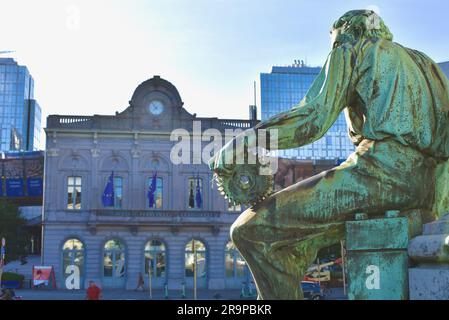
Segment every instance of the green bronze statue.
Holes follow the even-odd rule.
[[[300,283],[306,270],[316,257],[318,250],[338,243],[344,238],[345,222],[360,212],[372,215],[391,210],[425,209],[437,216],[448,209],[448,201],[449,114],[449,81],[435,63],[423,53],[402,46],[394,42],[392,34],[379,16],[371,10],[355,10],[345,14],[334,23],[331,33],[332,49],[322,70],[303,100],[293,108],[258,124],[254,130],[277,130],[279,150],[300,147],[320,139],[344,110],[348,124],[350,137],[356,146],[356,151],[341,165],[270,195],[242,213],[231,228],[231,238],[248,265],[254,277],[260,299],[303,299]],[[211,161],[210,166],[221,183],[229,186],[237,169],[247,164],[234,164],[224,161],[227,155],[236,152],[233,140],[223,147]],[[229,197],[242,199],[246,193],[235,195],[231,187],[225,190]]]

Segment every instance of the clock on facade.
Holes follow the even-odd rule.
[[[164,104],[161,101],[157,100],[152,100],[154,101],[150,102],[149,107],[148,105],[149,112],[153,114],[154,115],[159,115],[163,112],[164,108]]]

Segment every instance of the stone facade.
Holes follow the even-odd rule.
[[[223,131],[227,129],[245,129],[257,124],[254,120],[226,120],[214,118],[199,118],[187,111],[176,88],[167,81],[157,76],[140,84],[135,91],[128,108],[114,116],[68,116],[52,115],[47,118],[44,205],[43,264],[54,266],[58,288],[65,288],[70,271],[66,268],[76,260],[81,276],[81,288],[86,287],[89,280],[94,280],[104,287],[136,288],[139,272],[143,273],[146,285],[148,278],[146,274],[144,253],[147,242],[154,240],[163,245],[165,271],[152,276],[153,287],[163,287],[166,282],[169,289],[180,289],[184,281],[189,288],[193,285],[193,278],[185,273],[186,246],[193,238],[205,245],[199,249],[205,258],[205,263],[198,278],[198,287],[213,289],[240,288],[243,281],[247,281],[249,272],[240,273],[240,259],[233,260],[234,272],[225,268],[225,254],[232,258],[234,253],[226,250],[229,240],[229,228],[243,208],[231,211],[213,183],[211,172],[206,164],[188,164],[174,165],[170,159],[170,152],[177,141],[170,141],[170,134],[175,129],[182,128],[191,133],[194,121],[201,121],[202,131],[213,128]],[[112,171],[116,177],[121,177],[123,198],[121,207],[105,208],[102,204],[103,191]],[[149,183],[155,171],[162,180],[162,208],[149,208],[147,196]],[[189,208],[189,179],[201,178],[203,204],[201,208]],[[68,205],[72,200],[71,177],[78,177],[81,190],[75,196],[82,199],[74,210]],[[110,240],[120,242],[120,249],[113,254],[104,245]],[[117,281],[110,281],[115,275],[117,259],[124,265]],[[105,259],[114,260],[112,271],[105,269]],[[156,100],[160,105],[153,109],[150,105]]]

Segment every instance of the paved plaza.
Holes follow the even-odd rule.
[[[61,290],[33,289],[24,289],[20,290],[16,290],[16,295],[21,297],[22,300],[85,300],[85,290],[73,290],[75,291]],[[200,300],[255,300],[255,297],[243,298],[240,297],[240,290],[219,290],[215,291],[211,290],[198,290],[197,297]],[[150,300],[150,296],[148,291],[142,292],[138,291],[116,290],[103,290],[103,300]],[[169,291],[168,300],[186,300],[193,299],[193,291],[190,290],[186,292],[186,298],[182,298],[181,291]],[[333,289],[326,295],[325,300],[344,300],[345,298],[341,289]],[[165,299],[163,290],[154,290],[153,292],[152,299],[157,300]]]

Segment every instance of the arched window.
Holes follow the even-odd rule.
[[[84,280],[84,270],[85,256],[84,245],[80,240],[76,239],[68,239],[63,245],[62,251],[63,255],[62,272],[63,272],[64,286],[68,289],[82,289]]]
[[[126,280],[126,247],[122,241],[118,239],[113,239],[106,242],[104,246],[103,267],[104,286],[112,288],[120,288],[124,287]]]
[[[187,243],[185,249],[185,274],[186,284],[189,286],[193,286],[194,273],[196,269],[197,282],[197,286],[202,288],[206,288],[207,270],[207,253],[206,246],[199,240],[193,239]]]
[[[246,262],[237,250],[233,242],[229,241],[226,246],[225,256],[226,272],[226,278],[245,278],[247,270]]]
[[[145,274],[148,278],[150,275],[150,271],[151,269],[152,285],[157,286],[161,286],[165,283],[166,275],[166,258],[165,245],[161,241],[157,240],[151,240],[146,244],[144,252],[144,260],[145,264],[144,269]]]
[[[225,276],[226,288],[230,289],[234,289],[241,288],[244,283],[249,284],[254,283],[250,272],[245,260],[243,258],[238,251],[232,241],[230,241],[226,244],[225,251]]]

